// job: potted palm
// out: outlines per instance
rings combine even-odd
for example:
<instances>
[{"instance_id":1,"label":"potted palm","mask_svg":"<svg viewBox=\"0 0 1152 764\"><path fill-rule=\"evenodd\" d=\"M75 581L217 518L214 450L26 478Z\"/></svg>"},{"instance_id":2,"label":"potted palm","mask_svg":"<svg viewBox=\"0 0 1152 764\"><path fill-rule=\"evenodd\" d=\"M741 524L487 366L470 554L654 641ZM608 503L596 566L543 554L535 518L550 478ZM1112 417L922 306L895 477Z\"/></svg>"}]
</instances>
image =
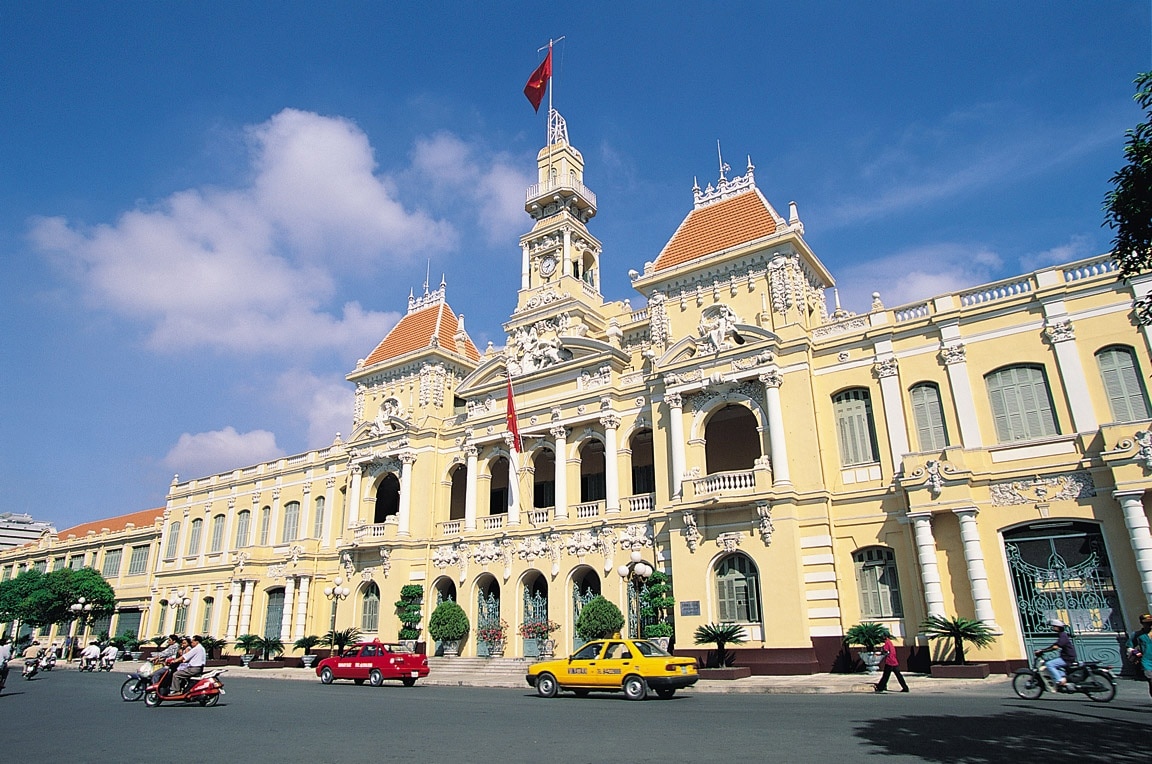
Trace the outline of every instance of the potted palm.
<instances>
[{"instance_id":1,"label":"potted palm","mask_svg":"<svg viewBox=\"0 0 1152 764\"><path fill-rule=\"evenodd\" d=\"M129 655L132 660L140 660L142 656L142 652L140 651L141 641L135 631L129 630L120 635L123 648Z\"/></svg>"},{"instance_id":2,"label":"potted palm","mask_svg":"<svg viewBox=\"0 0 1152 764\"><path fill-rule=\"evenodd\" d=\"M249 633L241 635L235 640L235 647L243 651L241 655L241 661L244 667L249 667L254 657L254 654L261 639L258 635Z\"/></svg>"},{"instance_id":3,"label":"potted palm","mask_svg":"<svg viewBox=\"0 0 1152 764\"><path fill-rule=\"evenodd\" d=\"M619 608L613 603L601 595L597 595L587 602L581 610L575 625L575 630L580 639L589 640L607 638L619 634L624 624L624 618Z\"/></svg>"},{"instance_id":4,"label":"potted palm","mask_svg":"<svg viewBox=\"0 0 1152 764\"><path fill-rule=\"evenodd\" d=\"M423 585L416 584L409 584L403 586L400 591L400 599L395 603L396 614L400 621L401 625L398 636L399 641L415 653L420 634L421 609L424 593Z\"/></svg>"},{"instance_id":5,"label":"potted palm","mask_svg":"<svg viewBox=\"0 0 1152 764\"><path fill-rule=\"evenodd\" d=\"M331 655L341 656L348 645L355 643L360 639L361 633L360 629L353 627L342 630L331 630L324 635L318 644L323 647L327 647L331 649Z\"/></svg>"},{"instance_id":6,"label":"potted palm","mask_svg":"<svg viewBox=\"0 0 1152 764\"><path fill-rule=\"evenodd\" d=\"M706 661L706 667L701 670L701 677L712 679L732 679L743 678L751 675L751 669L747 667L736 667L732 665L735 659L735 654L726 649L729 644L743 644L746 640L745 628L740 624L729 622L708 623L697 628L694 634L694 641L697 645L714 644L716 649L710 652Z\"/></svg>"},{"instance_id":7,"label":"potted palm","mask_svg":"<svg viewBox=\"0 0 1152 764\"><path fill-rule=\"evenodd\" d=\"M296 640L293 645L293 649L299 649L304 651L302 658L304 668L312 668L317 656L309 651L313 648L320 644L323 639L317 635L306 635Z\"/></svg>"},{"instance_id":8,"label":"potted palm","mask_svg":"<svg viewBox=\"0 0 1152 764\"><path fill-rule=\"evenodd\" d=\"M467 616L463 610L454 600L444 600L434 610L429 621L429 634L435 640L441 643L442 652L445 657L456 657L459 653L459 645L468 632L469 624Z\"/></svg>"},{"instance_id":9,"label":"potted palm","mask_svg":"<svg viewBox=\"0 0 1152 764\"><path fill-rule=\"evenodd\" d=\"M990 672L989 664L968 664L965 659L964 642L970 642L977 648L987 647L996 641L996 633L982 621L957 616L950 618L937 615L927 618L921 625L921 629L930 641L941 639L951 639L953 644L953 661L949 664L933 664L930 670L932 676L948 678L986 678Z\"/></svg>"},{"instance_id":10,"label":"potted palm","mask_svg":"<svg viewBox=\"0 0 1152 764\"><path fill-rule=\"evenodd\" d=\"M869 673L878 673L883 654L879 648L890 635L888 628L882 624L874 622L866 621L857 624L849 628L844 637L844 642L850 646L860 646L859 657Z\"/></svg>"},{"instance_id":11,"label":"potted palm","mask_svg":"<svg viewBox=\"0 0 1152 764\"><path fill-rule=\"evenodd\" d=\"M222 666L227 665L227 661L222 658L216 658L218 652L222 651L227 644L225 640L217 638L208 635L201 638L200 643L205 650L207 659L206 666Z\"/></svg>"},{"instance_id":12,"label":"potted palm","mask_svg":"<svg viewBox=\"0 0 1152 764\"><path fill-rule=\"evenodd\" d=\"M284 642L278 636L258 637L254 646L261 659L250 662L249 667L254 669L271 668L282 668L285 663L277 658L284 652L285 648Z\"/></svg>"}]
</instances>

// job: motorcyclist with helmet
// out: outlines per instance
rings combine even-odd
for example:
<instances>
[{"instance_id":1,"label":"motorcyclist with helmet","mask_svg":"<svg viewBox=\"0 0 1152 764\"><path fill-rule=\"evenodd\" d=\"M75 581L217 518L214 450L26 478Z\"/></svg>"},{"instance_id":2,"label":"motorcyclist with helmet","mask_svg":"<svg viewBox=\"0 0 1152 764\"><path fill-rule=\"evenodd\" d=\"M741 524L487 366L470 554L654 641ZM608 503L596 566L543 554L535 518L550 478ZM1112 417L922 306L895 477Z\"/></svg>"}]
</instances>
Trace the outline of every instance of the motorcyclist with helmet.
<instances>
[{"instance_id":1,"label":"motorcyclist with helmet","mask_svg":"<svg viewBox=\"0 0 1152 764\"><path fill-rule=\"evenodd\" d=\"M1051 650L1059 650L1058 656L1046 662L1045 667L1056 686L1057 692L1067 692L1066 669L1078 660L1075 647L1067 630L1067 626L1061 619L1050 619L1049 624L1057 634L1056 641L1048 647L1035 651L1037 656Z\"/></svg>"},{"instance_id":2,"label":"motorcyclist with helmet","mask_svg":"<svg viewBox=\"0 0 1152 764\"><path fill-rule=\"evenodd\" d=\"M1141 629L1133 634L1130 640L1129 655L1143 673L1148 682L1150 696L1152 696L1152 614L1145 613L1140 616Z\"/></svg>"},{"instance_id":3,"label":"motorcyclist with helmet","mask_svg":"<svg viewBox=\"0 0 1152 764\"><path fill-rule=\"evenodd\" d=\"M82 668L90 663L94 667L97 665L100 657L100 649L96 641L92 641L82 650L80 655Z\"/></svg>"},{"instance_id":4,"label":"motorcyclist with helmet","mask_svg":"<svg viewBox=\"0 0 1152 764\"><path fill-rule=\"evenodd\" d=\"M101 653L101 659L102 667L106 666L110 668L114 665L115 660L119 653L119 649L113 644L109 643L103 650Z\"/></svg>"}]
</instances>

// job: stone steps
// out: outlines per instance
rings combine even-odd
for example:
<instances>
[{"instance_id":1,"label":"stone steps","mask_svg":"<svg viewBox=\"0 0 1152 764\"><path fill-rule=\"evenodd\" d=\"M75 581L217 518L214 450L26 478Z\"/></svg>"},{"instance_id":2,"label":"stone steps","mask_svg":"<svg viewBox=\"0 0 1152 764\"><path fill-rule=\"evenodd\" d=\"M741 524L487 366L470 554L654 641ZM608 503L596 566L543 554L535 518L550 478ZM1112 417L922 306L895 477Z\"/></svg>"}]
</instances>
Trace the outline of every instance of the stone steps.
<instances>
[{"instance_id":1,"label":"stone steps","mask_svg":"<svg viewBox=\"0 0 1152 764\"><path fill-rule=\"evenodd\" d=\"M471 686L513 687L518 688L527 687L524 676L532 661L522 658L455 657L456 658L428 657L430 676L422 681L431 684Z\"/></svg>"}]
</instances>

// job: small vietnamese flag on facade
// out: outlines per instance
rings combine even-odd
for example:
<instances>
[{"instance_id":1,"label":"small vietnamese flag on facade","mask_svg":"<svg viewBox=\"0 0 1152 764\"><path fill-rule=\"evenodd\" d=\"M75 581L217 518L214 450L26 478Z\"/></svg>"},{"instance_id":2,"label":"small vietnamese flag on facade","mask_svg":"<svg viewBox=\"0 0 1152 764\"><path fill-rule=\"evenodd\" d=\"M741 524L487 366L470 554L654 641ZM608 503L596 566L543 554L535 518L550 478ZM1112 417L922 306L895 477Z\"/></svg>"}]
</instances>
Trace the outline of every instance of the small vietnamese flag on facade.
<instances>
[{"instance_id":1,"label":"small vietnamese flag on facade","mask_svg":"<svg viewBox=\"0 0 1152 764\"><path fill-rule=\"evenodd\" d=\"M515 453L518 454L523 451L522 442L518 427L511 379L510 374L507 379L507 413L506 420L508 432L512 434L512 443Z\"/></svg>"},{"instance_id":2,"label":"small vietnamese flag on facade","mask_svg":"<svg viewBox=\"0 0 1152 764\"><path fill-rule=\"evenodd\" d=\"M548 81L552 73L552 52L551 45L545 59L531 75L524 89L524 93L537 112L543 99L547 86Z\"/></svg>"}]
</instances>

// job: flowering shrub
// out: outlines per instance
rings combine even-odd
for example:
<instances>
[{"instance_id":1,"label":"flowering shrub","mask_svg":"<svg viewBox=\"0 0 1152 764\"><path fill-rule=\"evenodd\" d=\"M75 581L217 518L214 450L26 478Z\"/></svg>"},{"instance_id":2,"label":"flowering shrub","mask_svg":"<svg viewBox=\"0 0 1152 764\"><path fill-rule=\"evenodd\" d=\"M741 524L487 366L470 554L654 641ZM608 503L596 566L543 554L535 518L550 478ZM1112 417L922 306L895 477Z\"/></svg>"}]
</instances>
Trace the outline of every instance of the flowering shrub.
<instances>
[{"instance_id":1,"label":"flowering shrub","mask_svg":"<svg viewBox=\"0 0 1152 764\"><path fill-rule=\"evenodd\" d=\"M549 634L559 629L559 624L550 620L543 620L541 621L531 621L522 623L519 630L520 635L526 639L546 639Z\"/></svg>"},{"instance_id":2,"label":"flowering shrub","mask_svg":"<svg viewBox=\"0 0 1152 764\"><path fill-rule=\"evenodd\" d=\"M489 644L499 642L505 641L508 627L507 622L502 619L495 625L487 625L478 629L477 634L478 640Z\"/></svg>"}]
</instances>

